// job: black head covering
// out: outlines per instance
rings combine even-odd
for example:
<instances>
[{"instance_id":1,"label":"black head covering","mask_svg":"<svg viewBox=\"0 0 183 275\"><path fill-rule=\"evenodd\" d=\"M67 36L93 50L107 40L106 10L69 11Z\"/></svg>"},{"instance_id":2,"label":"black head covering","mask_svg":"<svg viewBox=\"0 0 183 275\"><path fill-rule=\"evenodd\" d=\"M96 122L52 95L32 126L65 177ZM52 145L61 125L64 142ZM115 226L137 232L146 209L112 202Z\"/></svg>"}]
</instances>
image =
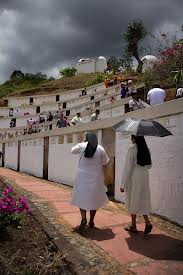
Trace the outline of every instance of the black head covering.
<instances>
[{"instance_id":1,"label":"black head covering","mask_svg":"<svg viewBox=\"0 0 183 275\"><path fill-rule=\"evenodd\" d=\"M95 153L96 149L97 149L98 143L97 137L95 133L89 133L87 134L86 135L86 139L88 143L86 148L85 151L84 157L91 158L92 158Z\"/></svg>"}]
</instances>

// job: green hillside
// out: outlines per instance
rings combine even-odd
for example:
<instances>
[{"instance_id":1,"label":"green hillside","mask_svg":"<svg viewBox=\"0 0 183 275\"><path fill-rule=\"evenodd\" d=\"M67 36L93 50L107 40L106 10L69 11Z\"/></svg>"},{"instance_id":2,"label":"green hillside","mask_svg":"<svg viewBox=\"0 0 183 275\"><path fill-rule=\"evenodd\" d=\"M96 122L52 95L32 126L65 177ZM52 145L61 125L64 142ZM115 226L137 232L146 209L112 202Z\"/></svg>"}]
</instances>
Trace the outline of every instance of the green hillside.
<instances>
[{"instance_id":1,"label":"green hillside","mask_svg":"<svg viewBox=\"0 0 183 275\"><path fill-rule=\"evenodd\" d=\"M0 98L11 96L31 95L42 94L51 93L55 91L57 89L61 89L62 92L70 90L84 88L82 87L93 85L99 83L103 81L103 75L99 74L82 74L72 77L64 77L56 80L48 79L35 78L25 79L24 78L20 79L13 79L4 83L4 84L0 85Z\"/></svg>"}]
</instances>

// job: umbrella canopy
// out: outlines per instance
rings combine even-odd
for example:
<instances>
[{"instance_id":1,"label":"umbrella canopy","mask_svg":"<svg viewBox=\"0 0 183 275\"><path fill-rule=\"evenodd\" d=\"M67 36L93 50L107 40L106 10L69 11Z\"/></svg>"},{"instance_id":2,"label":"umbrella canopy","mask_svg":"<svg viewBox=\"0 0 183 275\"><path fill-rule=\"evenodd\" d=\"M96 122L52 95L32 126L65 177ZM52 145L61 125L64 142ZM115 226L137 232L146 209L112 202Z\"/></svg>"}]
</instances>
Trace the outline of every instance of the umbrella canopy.
<instances>
[{"instance_id":1,"label":"umbrella canopy","mask_svg":"<svg viewBox=\"0 0 183 275\"><path fill-rule=\"evenodd\" d=\"M123 132L127 132L133 134L131 135L140 136L154 136L163 137L168 136L173 134L170 132L163 126L159 123L155 121L147 120L139 119L141 120L130 118L126 119L123 120L112 127L115 131Z\"/></svg>"}]
</instances>

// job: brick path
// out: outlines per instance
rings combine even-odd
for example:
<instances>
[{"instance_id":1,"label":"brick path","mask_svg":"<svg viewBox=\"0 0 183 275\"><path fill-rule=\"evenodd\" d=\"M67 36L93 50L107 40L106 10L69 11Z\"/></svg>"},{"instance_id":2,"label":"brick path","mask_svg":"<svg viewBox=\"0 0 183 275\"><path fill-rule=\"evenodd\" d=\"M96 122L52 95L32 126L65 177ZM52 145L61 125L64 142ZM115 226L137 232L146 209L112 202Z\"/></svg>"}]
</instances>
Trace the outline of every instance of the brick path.
<instances>
[{"instance_id":1,"label":"brick path","mask_svg":"<svg viewBox=\"0 0 183 275\"><path fill-rule=\"evenodd\" d=\"M183 230L182 228L152 216L154 227L152 234L144 237L143 233L144 225L141 219L138 219L138 229L141 231L136 235L131 236L122 228L131 221L129 216L120 204L110 202L105 208L101 209L97 212L95 223L97 227L91 230L86 229L84 236L124 266L135 273L142 275L148 273L148 275L183 274ZM8 169L0 168L0 175L14 181L15 184L32 194L37 196L36 202L37 201L41 203L45 201L50 203L61 223L65 223L71 229L77 226L80 222L80 215L77 208L69 204L69 200L71 195L71 189L62 185L40 179L24 174L15 172Z\"/></svg>"}]
</instances>

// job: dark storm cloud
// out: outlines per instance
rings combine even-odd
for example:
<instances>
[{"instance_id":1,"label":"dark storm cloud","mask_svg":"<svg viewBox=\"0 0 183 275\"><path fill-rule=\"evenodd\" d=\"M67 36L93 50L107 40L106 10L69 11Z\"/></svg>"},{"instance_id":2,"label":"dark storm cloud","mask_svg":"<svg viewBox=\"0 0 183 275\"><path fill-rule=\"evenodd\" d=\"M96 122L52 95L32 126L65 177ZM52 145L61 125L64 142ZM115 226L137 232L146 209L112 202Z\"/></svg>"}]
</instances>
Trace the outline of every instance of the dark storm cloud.
<instances>
[{"instance_id":1,"label":"dark storm cloud","mask_svg":"<svg viewBox=\"0 0 183 275\"><path fill-rule=\"evenodd\" d=\"M112 55L120 55L122 50L122 33L126 28L129 20L139 18L143 20L148 30L152 32L165 26L168 28L173 24L173 28L180 28L182 21L183 0L177 0L101 0L37 0L0 0L0 33L2 38L0 44L0 79L7 79L12 71L18 68L26 72L33 72L42 71L50 72L64 64L75 64L80 57L93 57L101 55L107 56Z\"/></svg>"}]
</instances>

